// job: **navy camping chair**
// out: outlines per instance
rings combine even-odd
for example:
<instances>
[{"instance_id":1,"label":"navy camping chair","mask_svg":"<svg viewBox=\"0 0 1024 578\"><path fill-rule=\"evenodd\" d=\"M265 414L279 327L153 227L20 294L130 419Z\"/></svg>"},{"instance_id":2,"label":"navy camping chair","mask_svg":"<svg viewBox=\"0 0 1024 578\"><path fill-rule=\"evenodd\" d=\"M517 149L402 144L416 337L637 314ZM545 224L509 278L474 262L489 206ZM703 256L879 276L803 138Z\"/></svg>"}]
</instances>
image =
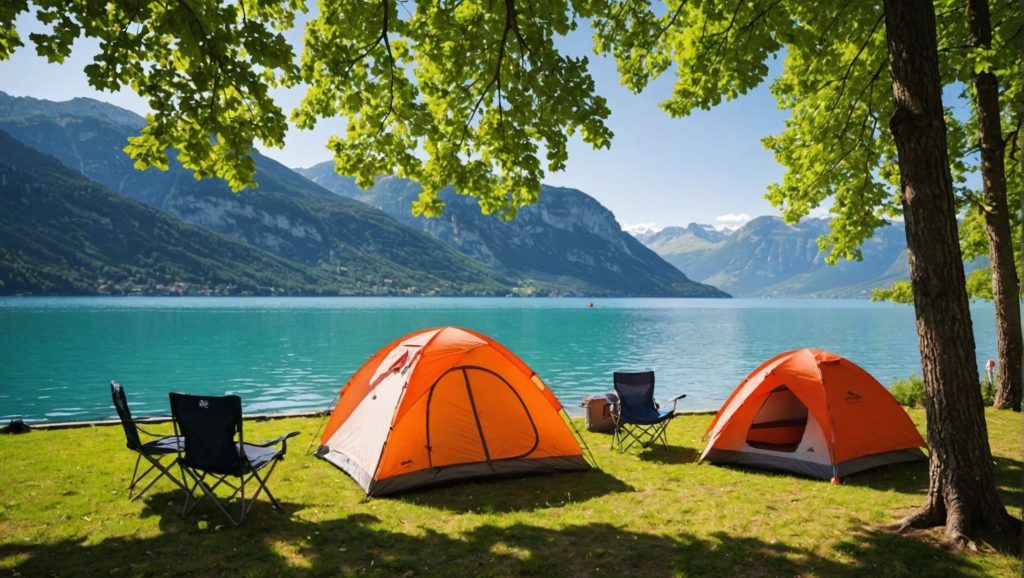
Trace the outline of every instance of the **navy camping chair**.
<instances>
[{"instance_id":1,"label":"navy camping chair","mask_svg":"<svg viewBox=\"0 0 1024 578\"><path fill-rule=\"evenodd\" d=\"M287 439L299 434L292 432L271 441L253 444L244 443L241 399L237 396L198 396L176 393L169 393L170 402L175 431L184 438L177 462L187 483L191 483L181 515L186 514L206 498L210 498L221 511L236 526L241 524L261 493L265 493L274 507L283 512L283 508L266 485L276 466L283 458L287 450ZM236 519L221 502L215 492L222 484L232 491L223 501L229 504L236 495L240 495L240 514ZM255 491L250 499L246 500L246 485L255 482ZM196 489L203 491L195 500Z\"/></svg>"},{"instance_id":2,"label":"navy camping chair","mask_svg":"<svg viewBox=\"0 0 1024 578\"><path fill-rule=\"evenodd\" d=\"M687 395L680 395L671 400L672 407L669 411L660 409L654 398L655 378L653 370L641 372L617 372L613 373L614 387L619 400L612 406L612 417L614 425L613 447L617 447L620 452L624 452L638 442L643 448L660 441L668 448L666 429L669 422L675 415L676 403Z\"/></svg>"},{"instance_id":3,"label":"navy camping chair","mask_svg":"<svg viewBox=\"0 0 1024 578\"><path fill-rule=\"evenodd\" d=\"M129 499L134 500L140 497L156 483L160 478L165 476L182 489L188 491L183 483L161 461L168 456L177 457L181 439L177 436L162 436L144 430L133 420L123 387L116 381L111 381L110 385L113 402L125 434L127 448L136 453L137 457L128 490ZM155 472L154 476L142 490L133 494L136 488L149 474ZM144 458L150 466L139 476L139 467ZM156 439L143 443L140 437L140 433ZM173 466L173 462L167 465Z\"/></svg>"}]
</instances>

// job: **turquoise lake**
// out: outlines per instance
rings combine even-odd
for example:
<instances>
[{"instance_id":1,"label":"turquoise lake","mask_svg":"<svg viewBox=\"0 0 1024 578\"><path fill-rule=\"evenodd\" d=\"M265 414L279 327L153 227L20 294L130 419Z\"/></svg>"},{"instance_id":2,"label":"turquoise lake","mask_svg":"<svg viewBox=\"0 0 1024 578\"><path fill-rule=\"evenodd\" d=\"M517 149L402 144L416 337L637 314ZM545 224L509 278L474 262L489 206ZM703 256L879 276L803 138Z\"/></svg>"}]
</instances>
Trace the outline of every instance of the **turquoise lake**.
<instances>
[{"instance_id":1,"label":"turquoise lake","mask_svg":"<svg viewBox=\"0 0 1024 578\"><path fill-rule=\"evenodd\" d=\"M167 415L168 391L241 395L247 413L329 408L343 383L372 353L405 333L430 326L457 325L485 333L511 348L547 382L571 414L579 414L582 396L611 390L611 373L618 369L650 368L656 371L658 398L687 393L679 409L716 409L741 379L762 361L784 350L814 346L842 354L872 373L885 384L920 370L913 308L855 300L782 300L616 299L583 299L427 298L102 298L0 298L0 419L19 417L34 423L114 417L107 383L115 378L125 386L133 411L139 415ZM996 357L992 305L982 303L971 306L979 364Z\"/></svg>"}]
</instances>

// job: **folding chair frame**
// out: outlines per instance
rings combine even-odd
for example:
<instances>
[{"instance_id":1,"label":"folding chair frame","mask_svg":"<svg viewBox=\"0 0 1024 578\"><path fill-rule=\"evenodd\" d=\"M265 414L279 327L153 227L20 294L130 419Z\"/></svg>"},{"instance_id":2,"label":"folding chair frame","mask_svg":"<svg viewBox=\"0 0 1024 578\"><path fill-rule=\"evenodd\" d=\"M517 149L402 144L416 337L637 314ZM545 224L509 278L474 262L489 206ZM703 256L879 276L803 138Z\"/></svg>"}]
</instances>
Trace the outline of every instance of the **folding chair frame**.
<instances>
[{"instance_id":1,"label":"folding chair frame","mask_svg":"<svg viewBox=\"0 0 1024 578\"><path fill-rule=\"evenodd\" d=\"M668 449L667 426L674 417L677 401L687 396L683 394L671 400L672 406L672 415L661 421L651 424L642 424L622 421L620 413L620 402L616 402L612 406L611 412L614 428L612 443L612 449L617 449L621 453L628 451L632 446L638 443L645 448L649 447L659 441Z\"/></svg>"},{"instance_id":2,"label":"folding chair frame","mask_svg":"<svg viewBox=\"0 0 1024 578\"><path fill-rule=\"evenodd\" d=\"M200 471L199 474L187 467L179 459L178 463L183 473L191 478L194 482L191 488L186 490L187 494L182 513L183 517L205 499L210 498L220 511L236 526L241 525L249 511L256 502L261 492L265 492L270 500L273 507L288 516L287 512L270 491L266 484L283 455L271 459L269 471L261 477L257 469L252 469L240 476L229 474L223 475ZM232 490L231 494L222 500L226 503L232 502L236 495L240 495L240 514L238 518L234 518L215 493L217 488L223 484ZM247 501L245 494L246 482L256 479L257 487L255 494ZM239 477L238 485L234 484L227 479L233 477ZM202 489L202 495L195 499L195 489ZM212 486L206 483L207 476L216 481Z\"/></svg>"},{"instance_id":3,"label":"folding chair frame","mask_svg":"<svg viewBox=\"0 0 1024 578\"><path fill-rule=\"evenodd\" d=\"M182 473L182 478L187 484L191 479L191 488L186 487L186 498L182 511L182 517L192 510L208 497L235 527L241 525L261 493L265 492L274 508L287 515L286 511L267 486L267 482L279 462L287 452L287 439L297 436L299 432L292 432L271 441L248 445L259 447L268 447L280 444L282 448L268 461L255 468L245 453L245 445L240 413L235 431L238 437L237 446L239 460L245 463L245 469L239 473L220 474L188 466L186 462L186 442L180 445L176 462ZM240 509L238 517L233 516L215 492L222 484L232 491L223 501L228 503L235 499L236 495L240 496ZM174 412L173 396L181 394L172 394L172 412L175 435L184 435L179 430L178 417ZM245 491L246 483L256 482L256 492L247 500ZM269 465L269 469L262 476L259 470L264 469ZM238 478L237 485L228 478ZM196 490L201 490L201 494L196 499ZM206 481L210 478L212 485Z\"/></svg>"},{"instance_id":4,"label":"folding chair frame","mask_svg":"<svg viewBox=\"0 0 1024 578\"><path fill-rule=\"evenodd\" d=\"M174 466L173 462L166 467L162 462L163 456L176 456L177 451L148 452L146 444L142 443L138 433L154 438L162 438L167 437L147 431L138 424L131 416L124 390L118 381L114 380L110 383L114 405L126 434L129 450L135 452L137 456L128 490L129 501L133 501L143 496L160 478L165 476L181 489L187 491L183 478L179 480L170 469ZM142 490L134 493L139 485L154 469L157 473ZM139 468L143 458L149 463L149 467L140 475Z\"/></svg>"},{"instance_id":5,"label":"folding chair frame","mask_svg":"<svg viewBox=\"0 0 1024 578\"><path fill-rule=\"evenodd\" d=\"M142 450L131 450L137 452L137 457L128 489L129 500L134 501L142 496L162 477L166 477L183 490L188 491L183 478L179 480L170 469L175 465L176 454L172 453L167 454L150 454ZM135 489L154 469L158 472L141 491L132 495ZM140 463L144 457L150 465L141 475L138 474ZM175 458L168 466L164 466L161 460L166 455L171 456ZM148 435L155 435L141 430L136 423L136 428Z\"/></svg>"}]
</instances>

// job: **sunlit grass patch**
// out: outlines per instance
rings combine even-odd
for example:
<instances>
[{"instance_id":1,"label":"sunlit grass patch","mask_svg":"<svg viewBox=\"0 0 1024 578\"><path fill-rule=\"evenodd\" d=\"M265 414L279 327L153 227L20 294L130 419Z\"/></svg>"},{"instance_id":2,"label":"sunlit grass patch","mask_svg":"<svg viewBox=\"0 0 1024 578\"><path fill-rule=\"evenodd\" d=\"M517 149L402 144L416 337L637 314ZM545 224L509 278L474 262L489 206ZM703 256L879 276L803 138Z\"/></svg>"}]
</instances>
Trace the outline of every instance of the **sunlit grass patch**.
<instances>
[{"instance_id":1,"label":"sunlit grass patch","mask_svg":"<svg viewBox=\"0 0 1024 578\"><path fill-rule=\"evenodd\" d=\"M182 519L180 490L162 481L140 501L128 502L126 491L133 461L118 427L97 427L0 437L0 571L15 571L25 576L74 575L350 575L421 576L425 575L652 576L690 575L951 576L1018 575L1020 562L1012 545L977 554L945 550L927 532L922 536L895 535L878 529L923 503L928 484L926 463L904 464L859 474L840 486L784 474L695 464L710 416L684 416L673 421L669 433L671 446L620 454L611 450L609 436L583 432L602 470L461 484L368 500L354 482L332 465L303 454L321 420L309 418L246 423L247 439L268 439L294 429L302 432L269 484L290 514L286 517L261 500L241 528L233 528L211 504L204 504ZM987 412L999 486L1006 504L1019 516L1022 498L1020 414ZM923 429L924 411L910 410L916 424Z\"/></svg>"}]
</instances>

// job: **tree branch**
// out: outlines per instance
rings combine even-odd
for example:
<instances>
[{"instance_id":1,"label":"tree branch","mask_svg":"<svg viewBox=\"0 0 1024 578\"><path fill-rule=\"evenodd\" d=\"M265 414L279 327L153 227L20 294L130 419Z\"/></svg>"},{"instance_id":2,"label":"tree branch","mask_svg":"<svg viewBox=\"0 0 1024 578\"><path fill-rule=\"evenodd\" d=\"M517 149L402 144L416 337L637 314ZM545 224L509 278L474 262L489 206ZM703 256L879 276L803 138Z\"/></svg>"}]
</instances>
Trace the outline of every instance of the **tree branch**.
<instances>
[{"instance_id":1,"label":"tree branch","mask_svg":"<svg viewBox=\"0 0 1024 578\"><path fill-rule=\"evenodd\" d=\"M495 71L475 102L463 128L459 143L452 153L457 155L464 145L468 131L484 98L490 93L492 87L496 84L500 82L501 69L506 52L507 41L512 29L515 16L514 0L505 0L506 10L506 16L502 36L499 45L499 49ZM502 122L501 112L500 95L499 98L499 123Z\"/></svg>"},{"instance_id":2,"label":"tree branch","mask_svg":"<svg viewBox=\"0 0 1024 578\"><path fill-rule=\"evenodd\" d=\"M381 121L377 135L379 136L384 130L388 119L393 112L394 98L395 66L395 60L392 51L388 34L390 21L390 13L388 5L388 0L381 0L381 4L383 9L383 16L382 29L380 38L384 44L388 58L389 72L389 94L388 109Z\"/></svg>"}]
</instances>

